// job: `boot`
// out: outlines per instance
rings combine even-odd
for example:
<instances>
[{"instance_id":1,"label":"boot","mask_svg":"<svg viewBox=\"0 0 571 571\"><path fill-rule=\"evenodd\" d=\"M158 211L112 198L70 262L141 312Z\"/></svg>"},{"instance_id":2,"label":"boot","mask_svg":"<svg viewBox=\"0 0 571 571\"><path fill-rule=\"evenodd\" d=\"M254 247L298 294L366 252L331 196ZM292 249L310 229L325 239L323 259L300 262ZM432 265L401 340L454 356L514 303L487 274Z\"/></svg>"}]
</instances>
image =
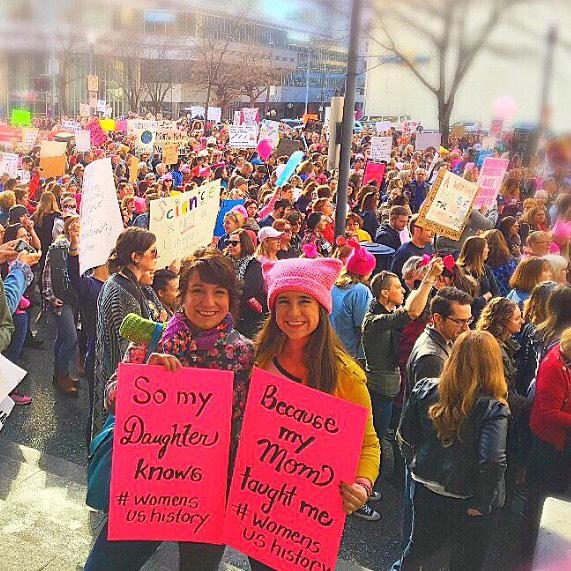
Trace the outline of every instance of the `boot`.
<instances>
[{"instance_id":1,"label":"boot","mask_svg":"<svg viewBox=\"0 0 571 571\"><path fill-rule=\"evenodd\" d=\"M78 388L68 374L61 374L57 377L55 385L58 390L65 394L69 396L78 397Z\"/></svg>"}]
</instances>

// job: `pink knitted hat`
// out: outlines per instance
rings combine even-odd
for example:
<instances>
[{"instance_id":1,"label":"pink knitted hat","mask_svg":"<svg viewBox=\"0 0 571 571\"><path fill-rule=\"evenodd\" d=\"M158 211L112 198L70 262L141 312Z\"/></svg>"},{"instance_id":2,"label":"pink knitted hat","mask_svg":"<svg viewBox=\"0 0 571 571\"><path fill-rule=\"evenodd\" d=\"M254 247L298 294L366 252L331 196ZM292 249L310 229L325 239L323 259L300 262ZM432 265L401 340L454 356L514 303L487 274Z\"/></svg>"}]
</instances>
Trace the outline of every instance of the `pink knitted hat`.
<instances>
[{"instance_id":1,"label":"pink knitted hat","mask_svg":"<svg viewBox=\"0 0 571 571\"><path fill-rule=\"evenodd\" d=\"M268 307L273 310L277 296L284 291L297 291L305 293L313 297L330 313L332 309L332 303L331 290L342 268L342 263L339 259L327 258L318 258L314 259L302 258L293 258L274 262L265 262L262 267L264 277L268 291Z\"/></svg>"},{"instance_id":2,"label":"pink knitted hat","mask_svg":"<svg viewBox=\"0 0 571 571\"><path fill-rule=\"evenodd\" d=\"M348 257L346 263L346 267L349 272L362 276L365 276L373 272L376 266L376 260L374 256L364 248L354 239L350 239L347 244L353 248L353 250Z\"/></svg>"}]
</instances>

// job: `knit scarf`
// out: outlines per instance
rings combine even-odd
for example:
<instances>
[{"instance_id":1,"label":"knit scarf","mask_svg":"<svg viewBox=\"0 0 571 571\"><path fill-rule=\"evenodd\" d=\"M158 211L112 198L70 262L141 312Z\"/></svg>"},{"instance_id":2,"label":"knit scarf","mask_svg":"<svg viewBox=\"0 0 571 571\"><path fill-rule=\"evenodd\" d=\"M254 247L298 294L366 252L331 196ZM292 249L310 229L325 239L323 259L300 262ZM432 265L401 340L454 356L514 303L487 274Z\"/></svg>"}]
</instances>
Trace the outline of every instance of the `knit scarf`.
<instances>
[{"instance_id":1,"label":"knit scarf","mask_svg":"<svg viewBox=\"0 0 571 571\"><path fill-rule=\"evenodd\" d=\"M234 326L234 322L230 312L217 327L207 330L198 330L192 326L181 309L170 319L159 344L159 351L163 349L165 345L173 343L177 340L180 341L172 354L177 355L183 353L188 358L192 360L196 360L196 353L207 353L224 354L224 347L228 333L232 331Z\"/></svg>"},{"instance_id":2,"label":"knit scarf","mask_svg":"<svg viewBox=\"0 0 571 571\"><path fill-rule=\"evenodd\" d=\"M251 256L246 256L234 261L234 263L236 274L239 280L243 282L247 268L249 264L255 257L254 255L249 255Z\"/></svg>"}]
</instances>

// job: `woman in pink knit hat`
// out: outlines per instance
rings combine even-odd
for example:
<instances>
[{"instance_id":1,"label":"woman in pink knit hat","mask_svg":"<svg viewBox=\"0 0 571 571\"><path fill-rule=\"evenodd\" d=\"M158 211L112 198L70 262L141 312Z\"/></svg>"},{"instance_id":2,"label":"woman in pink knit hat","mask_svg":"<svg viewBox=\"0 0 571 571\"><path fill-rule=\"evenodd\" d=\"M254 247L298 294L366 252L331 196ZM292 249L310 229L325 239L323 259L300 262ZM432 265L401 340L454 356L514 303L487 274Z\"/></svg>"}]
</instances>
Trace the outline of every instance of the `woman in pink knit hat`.
<instances>
[{"instance_id":1,"label":"woman in pink knit hat","mask_svg":"<svg viewBox=\"0 0 571 571\"><path fill-rule=\"evenodd\" d=\"M296 258L265 263L262 268L268 289L268 303L270 314L256 340L256 364L267 371L343 399L366 407L369 413L355 482L342 484L341 492L345 513L351 514L362 508L373 493L372 486L378 474L380 459L380 445L373 426L370 397L367 390L365 376L362 370L343 348L329 321L332 305L331 290L343 266L339 260L330 258ZM377 513L375 519L381 519Z\"/></svg>"},{"instance_id":2,"label":"woman in pink knit hat","mask_svg":"<svg viewBox=\"0 0 571 571\"><path fill-rule=\"evenodd\" d=\"M345 348L352 357L364 360L364 354L360 341L362 324L366 313L373 297L370 289L367 284L376 265L376 258L354 239L349 239L348 244L351 250L344 267L333 288L332 293L333 304L330 319L333 328L338 336L342 341Z\"/></svg>"}]
</instances>

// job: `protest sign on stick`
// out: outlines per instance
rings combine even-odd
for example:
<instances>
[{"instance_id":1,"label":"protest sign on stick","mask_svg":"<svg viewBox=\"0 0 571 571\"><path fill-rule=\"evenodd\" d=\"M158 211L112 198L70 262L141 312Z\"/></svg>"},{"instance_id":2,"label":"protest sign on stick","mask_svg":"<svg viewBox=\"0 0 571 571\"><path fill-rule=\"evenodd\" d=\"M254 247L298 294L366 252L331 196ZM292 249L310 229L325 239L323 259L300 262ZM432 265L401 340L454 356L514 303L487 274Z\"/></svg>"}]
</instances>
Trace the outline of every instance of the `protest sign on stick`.
<instances>
[{"instance_id":1,"label":"protest sign on stick","mask_svg":"<svg viewBox=\"0 0 571 571\"><path fill-rule=\"evenodd\" d=\"M241 125L248 126L253 126L258 124L259 120L259 108L242 108L241 111Z\"/></svg>"},{"instance_id":2,"label":"protest sign on stick","mask_svg":"<svg viewBox=\"0 0 571 571\"><path fill-rule=\"evenodd\" d=\"M129 174L129 182L137 182L138 178L138 169L140 161L138 157L131 155L128 160Z\"/></svg>"},{"instance_id":3,"label":"protest sign on stick","mask_svg":"<svg viewBox=\"0 0 571 571\"><path fill-rule=\"evenodd\" d=\"M48 156L46 157L40 157L39 166L41 173L41 177L44 178L60 177L65 173L66 167L66 156Z\"/></svg>"},{"instance_id":4,"label":"protest sign on stick","mask_svg":"<svg viewBox=\"0 0 571 571\"><path fill-rule=\"evenodd\" d=\"M383 137L371 137L371 160L377 162L385 161L386 162L390 161L393 141L392 137L388 136Z\"/></svg>"},{"instance_id":5,"label":"protest sign on stick","mask_svg":"<svg viewBox=\"0 0 571 571\"><path fill-rule=\"evenodd\" d=\"M107 136L105 132L102 128L97 118L93 118L86 124L86 129L90 131L90 137L92 146L97 146L101 145L107 141Z\"/></svg>"},{"instance_id":6,"label":"protest sign on stick","mask_svg":"<svg viewBox=\"0 0 571 571\"><path fill-rule=\"evenodd\" d=\"M379 163L367 162L363 178L363 186L374 180L379 183L379 188L383 180L386 168L386 163Z\"/></svg>"},{"instance_id":7,"label":"protest sign on stick","mask_svg":"<svg viewBox=\"0 0 571 571\"><path fill-rule=\"evenodd\" d=\"M282 138L280 141L276 150L276 156L279 157L285 156L289 158L292 154L300 149L300 141L294 139Z\"/></svg>"},{"instance_id":8,"label":"protest sign on stick","mask_svg":"<svg viewBox=\"0 0 571 571\"><path fill-rule=\"evenodd\" d=\"M423 132L416 135L415 146L415 150L422 151L432 147L437 150L440 148L441 144L442 137L441 133L427 133Z\"/></svg>"},{"instance_id":9,"label":"protest sign on stick","mask_svg":"<svg viewBox=\"0 0 571 571\"><path fill-rule=\"evenodd\" d=\"M109 510L109 540L155 540L190 541L220 544L223 524L228 468L232 410L233 375L231 371L184 368L174 373L157 366L120 364L119 368Z\"/></svg>"},{"instance_id":10,"label":"protest sign on stick","mask_svg":"<svg viewBox=\"0 0 571 571\"><path fill-rule=\"evenodd\" d=\"M254 125L231 125L228 127L229 133L229 141L228 145L232 148L245 149L256 148L258 137L258 127L255 123Z\"/></svg>"},{"instance_id":11,"label":"protest sign on stick","mask_svg":"<svg viewBox=\"0 0 571 571\"><path fill-rule=\"evenodd\" d=\"M167 165L172 165L177 163L179 155L179 147L175 144L169 143L165 145L164 144L162 152L163 158L163 162Z\"/></svg>"},{"instance_id":12,"label":"protest sign on stick","mask_svg":"<svg viewBox=\"0 0 571 571\"><path fill-rule=\"evenodd\" d=\"M118 203L111 163L111 158L104 158L92 162L85 168L82 191L79 255L80 269L81 274L92 268L106 263L109 256L116 244L117 238L123 230L123 223Z\"/></svg>"},{"instance_id":13,"label":"protest sign on stick","mask_svg":"<svg viewBox=\"0 0 571 571\"><path fill-rule=\"evenodd\" d=\"M36 128L28 128L24 127L22 130L22 149L25 153L31 150L35 144L38 136L39 130Z\"/></svg>"},{"instance_id":14,"label":"protest sign on stick","mask_svg":"<svg viewBox=\"0 0 571 571\"><path fill-rule=\"evenodd\" d=\"M469 217L473 203L478 191L477 185L444 169L441 169L428 195L421 208L417 222L417 226L431 230L435 233L456 240L460 238Z\"/></svg>"},{"instance_id":15,"label":"protest sign on stick","mask_svg":"<svg viewBox=\"0 0 571 571\"><path fill-rule=\"evenodd\" d=\"M475 207L479 207L483 206L489 208L494 205L499 192L506 172L509 164L509 160L489 157L485 157L477 183L480 189L475 201Z\"/></svg>"},{"instance_id":16,"label":"protest sign on stick","mask_svg":"<svg viewBox=\"0 0 571 571\"><path fill-rule=\"evenodd\" d=\"M157 246L158 254L157 267L166 266L178 258L184 258L191 255L197 248L206 246L211 243L219 206L220 190L220 180L217 180L176 196L153 200L150 204L150 231L154 233L157 239Z\"/></svg>"},{"instance_id":17,"label":"protest sign on stick","mask_svg":"<svg viewBox=\"0 0 571 571\"><path fill-rule=\"evenodd\" d=\"M19 157L17 153L0 152L0 176L4 174L8 174L11 178L15 178L18 174L18 161Z\"/></svg>"},{"instance_id":18,"label":"protest sign on stick","mask_svg":"<svg viewBox=\"0 0 571 571\"><path fill-rule=\"evenodd\" d=\"M67 143L63 142L43 140L40 147L40 158L45 157L57 157L65 155L67 146Z\"/></svg>"},{"instance_id":19,"label":"protest sign on stick","mask_svg":"<svg viewBox=\"0 0 571 571\"><path fill-rule=\"evenodd\" d=\"M90 131L86 130L83 130L78 133L77 132L75 136L76 146L76 152L86 152L90 151L91 145L90 137L91 135Z\"/></svg>"},{"instance_id":20,"label":"protest sign on stick","mask_svg":"<svg viewBox=\"0 0 571 571\"><path fill-rule=\"evenodd\" d=\"M153 153L154 145L156 137L156 131L152 131L146 129L137 131L135 138L135 151L138 156L144 153Z\"/></svg>"},{"instance_id":21,"label":"protest sign on stick","mask_svg":"<svg viewBox=\"0 0 571 571\"><path fill-rule=\"evenodd\" d=\"M346 517L342 505L340 483L354 481L362 446L367 412L365 408L255 368L251 381L224 524L224 542L276 570L334 569Z\"/></svg>"}]
</instances>

